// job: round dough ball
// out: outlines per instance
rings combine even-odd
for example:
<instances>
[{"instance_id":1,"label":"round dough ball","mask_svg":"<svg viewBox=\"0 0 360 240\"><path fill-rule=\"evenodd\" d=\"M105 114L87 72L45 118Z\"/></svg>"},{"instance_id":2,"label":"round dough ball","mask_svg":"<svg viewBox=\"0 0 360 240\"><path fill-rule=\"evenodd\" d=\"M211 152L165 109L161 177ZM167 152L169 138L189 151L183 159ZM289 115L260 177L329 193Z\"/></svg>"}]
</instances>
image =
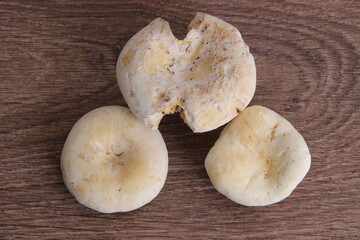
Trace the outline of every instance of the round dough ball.
<instances>
[{"instance_id":1,"label":"round dough ball","mask_svg":"<svg viewBox=\"0 0 360 240\"><path fill-rule=\"evenodd\" d=\"M168 169L168 151L159 130L151 130L135 117L128 108L117 106L108 106L96 109L83 116L73 127L65 143L61 157L61 167L64 181L68 189L80 203L90 208L103 213L124 212L139 208L148 203L156 197L164 185Z\"/></svg>"},{"instance_id":2,"label":"round dough ball","mask_svg":"<svg viewBox=\"0 0 360 240\"><path fill-rule=\"evenodd\" d=\"M285 119L273 111L264 107L258 106L253 106L246 109L229 124L222 132L219 138L208 154L205 161L205 166L212 183L217 190L224 195L237 203L248 206L264 206L278 202L288 197L305 176L310 167L311 161L311 157L306 142L297 130Z\"/></svg>"}]
</instances>

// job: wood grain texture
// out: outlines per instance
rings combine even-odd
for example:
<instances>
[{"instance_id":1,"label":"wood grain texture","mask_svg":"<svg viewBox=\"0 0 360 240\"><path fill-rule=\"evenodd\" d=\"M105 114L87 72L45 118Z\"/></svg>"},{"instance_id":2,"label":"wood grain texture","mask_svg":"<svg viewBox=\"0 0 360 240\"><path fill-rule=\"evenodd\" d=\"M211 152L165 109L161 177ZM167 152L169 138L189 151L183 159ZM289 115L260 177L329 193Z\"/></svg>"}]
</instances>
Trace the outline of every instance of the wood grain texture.
<instances>
[{"instance_id":1,"label":"wood grain texture","mask_svg":"<svg viewBox=\"0 0 360 240\"><path fill-rule=\"evenodd\" d=\"M0 239L162 239L166 238L181 239L354 239L360 237L360 120L360 1L355 1L238 1L179 1L175 0L159 1L69 1L0 1L0 228ZM126 105L116 83L115 68L117 57L127 40L158 15L169 21L177 37L185 37L186 28L196 11L209 13L228 21L240 30L256 61L258 76L257 90L251 105L259 104L271 108L289 120L304 136L312 154L312 166L307 176L290 197L280 203L266 207L245 207L238 205L219 194L212 186L205 171L203 163L207 153L217 138L221 129L202 134L194 134L185 126L177 115L165 117L160 128L168 147L170 164L167 182L159 196L151 203L136 211L120 214L101 214L80 205L63 185L59 164L59 160L63 144L72 126L83 114L97 107L108 105Z\"/></svg>"}]
</instances>

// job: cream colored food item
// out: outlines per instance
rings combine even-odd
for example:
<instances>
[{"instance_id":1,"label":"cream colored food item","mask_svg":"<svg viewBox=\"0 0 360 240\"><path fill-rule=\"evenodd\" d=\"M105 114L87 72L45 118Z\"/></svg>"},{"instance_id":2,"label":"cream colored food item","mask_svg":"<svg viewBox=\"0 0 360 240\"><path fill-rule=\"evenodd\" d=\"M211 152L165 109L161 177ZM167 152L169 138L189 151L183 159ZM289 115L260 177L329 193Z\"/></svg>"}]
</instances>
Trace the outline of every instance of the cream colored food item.
<instances>
[{"instance_id":1,"label":"cream colored food item","mask_svg":"<svg viewBox=\"0 0 360 240\"><path fill-rule=\"evenodd\" d=\"M237 203L248 206L264 206L278 202L288 197L305 176L309 169L311 164L311 157L306 143L298 131L285 119L273 111L264 107L258 106L253 106L246 109L228 125L222 132L219 138L208 154L205 161L205 166L212 183L217 190L224 195Z\"/></svg>"},{"instance_id":2,"label":"cream colored food item","mask_svg":"<svg viewBox=\"0 0 360 240\"><path fill-rule=\"evenodd\" d=\"M205 132L215 129L231 120L248 105L254 94L256 82L256 70L254 60L241 36L240 32L233 26L215 17L202 13L198 13L189 26L189 31L185 39L179 40L174 36L168 23L161 18L157 18L131 38L124 47L119 57L117 65L117 80L122 93L132 112L150 128L157 129L163 115L180 111L183 119L194 132Z\"/></svg>"},{"instance_id":3,"label":"cream colored food item","mask_svg":"<svg viewBox=\"0 0 360 240\"><path fill-rule=\"evenodd\" d=\"M108 106L96 109L83 116L73 127L65 143L61 157L61 167L64 181L68 189L80 203L90 208L103 213L124 212L136 209L148 203L158 195L164 184L168 169L168 155L166 146L159 131L150 129L134 116L130 110L124 107L116 106Z\"/></svg>"}]
</instances>

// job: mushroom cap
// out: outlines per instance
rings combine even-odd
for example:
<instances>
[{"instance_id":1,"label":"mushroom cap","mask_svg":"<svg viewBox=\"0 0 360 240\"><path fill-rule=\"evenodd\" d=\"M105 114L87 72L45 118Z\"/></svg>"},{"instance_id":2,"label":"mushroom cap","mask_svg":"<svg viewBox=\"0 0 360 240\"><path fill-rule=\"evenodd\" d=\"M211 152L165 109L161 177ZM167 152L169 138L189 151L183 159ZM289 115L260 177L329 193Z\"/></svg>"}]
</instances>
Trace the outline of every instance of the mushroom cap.
<instances>
[{"instance_id":1,"label":"mushroom cap","mask_svg":"<svg viewBox=\"0 0 360 240\"><path fill-rule=\"evenodd\" d=\"M70 132L64 146L61 157L61 168L65 185L80 203L90 208L103 213L124 212L136 209L148 203L158 195L164 184L168 169L168 155L166 146L159 131L150 129L134 116L130 110L124 107L116 106L108 106L96 109L88 113L78 120Z\"/></svg>"},{"instance_id":2,"label":"mushroom cap","mask_svg":"<svg viewBox=\"0 0 360 240\"><path fill-rule=\"evenodd\" d=\"M174 36L168 23L161 18L157 18L131 38L122 50L117 63L117 79L121 91L132 112L150 128L157 129L163 115L180 111L184 122L195 132L206 132L217 128L227 123L246 107L254 95L256 83L256 71L254 59L242 38L240 32L233 26L218 18L202 13L197 13L189 26L189 31L185 39L179 40Z\"/></svg>"},{"instance_id":3,"label":"mushroom cap","mask_svg":"<svg viewBox=\"0 0 360 240\"><path fill-rule=\"evenodd\" d=\"M285 119L273 111L264 107L258 106L253 106L246 109L228 125L221 133L219 138L206 157L205 164L206 170L214 187L221 193L230 199L240 204L248 206L264 206L278 202L288 197L305 176L309 169L311 164L311 158L308 147L305 141L298 131Z\"/></svg>"}]
</instances>

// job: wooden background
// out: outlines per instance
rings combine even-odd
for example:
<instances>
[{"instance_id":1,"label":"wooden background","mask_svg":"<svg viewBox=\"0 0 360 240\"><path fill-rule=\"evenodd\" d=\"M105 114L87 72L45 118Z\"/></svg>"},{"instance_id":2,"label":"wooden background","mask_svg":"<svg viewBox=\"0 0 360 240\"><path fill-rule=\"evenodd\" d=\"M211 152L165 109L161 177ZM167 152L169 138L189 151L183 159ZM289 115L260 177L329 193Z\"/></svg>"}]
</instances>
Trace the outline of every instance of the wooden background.
<instances>
[{"instance_id":1,"label":"wooden background","mask_svg":"<svg viewBox=\"0 0 360 240\"><path fill-rule=\"evenodd\" d=\"M0 235L0 239L26 238L77 239L94 238L151 239L267 239L271 238L294 239L360 239L360 129L360 62L360 1L354 1L208 1L159 0L155 1L34 1L0 1ZM241 32L256 60L258 79L256 94L250 105L259 104L273 109L293 123L307 141L312 155L312 166L307 176L290 197L280 203L265 207L243 207L225 198L213 188L204 169L203 160L223 128L203 134L193 134L177 115L165 117L160 128L168 147L170 164L167 182L158 197L145 207L129 213L101 214L80 205L63 185L59 164L63 144L72 126L82 115L95 108L107 105L126 105L116 83L115 68L117 57L128 39L158 15L169 21L177 37L184 38L188 24L197 10L215 15L235 25Z\"/></svg>"}]
</instances>

